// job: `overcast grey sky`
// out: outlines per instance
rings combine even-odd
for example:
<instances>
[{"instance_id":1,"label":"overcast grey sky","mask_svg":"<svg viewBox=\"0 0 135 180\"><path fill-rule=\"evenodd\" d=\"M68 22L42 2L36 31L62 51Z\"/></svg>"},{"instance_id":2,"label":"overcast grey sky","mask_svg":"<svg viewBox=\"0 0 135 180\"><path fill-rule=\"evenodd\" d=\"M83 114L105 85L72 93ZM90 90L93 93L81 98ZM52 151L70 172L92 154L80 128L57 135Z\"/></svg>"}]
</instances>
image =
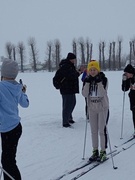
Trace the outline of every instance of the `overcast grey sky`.
<instances>
[{"instance_id":1,"label":"overcast grey sky","mask_svg":"<svg viewBox=\"0 0 135 180\"><path fill-rule=\"evenodd\" d=\"M39 51L39 57L42 59L44 57L45 53L46 42L57 38L61 41L62 47L62 57L65 57L68 52L72 50L71 44L74 37L75 38L84 37L84 39L88 37L94 45L93 49L94 53L93 58L98 58L98 43L104 40L107 44L112 41L116 41L119 36L123 38L123 51L128 52L129 48L128 44L131 39L135 37L135 0L0 0L0 56L5 55L5 43L9 41L16 45L19 41L23 41L27 47L27 41L29 37L35 37Z\"/></svg>"}]
</instances>

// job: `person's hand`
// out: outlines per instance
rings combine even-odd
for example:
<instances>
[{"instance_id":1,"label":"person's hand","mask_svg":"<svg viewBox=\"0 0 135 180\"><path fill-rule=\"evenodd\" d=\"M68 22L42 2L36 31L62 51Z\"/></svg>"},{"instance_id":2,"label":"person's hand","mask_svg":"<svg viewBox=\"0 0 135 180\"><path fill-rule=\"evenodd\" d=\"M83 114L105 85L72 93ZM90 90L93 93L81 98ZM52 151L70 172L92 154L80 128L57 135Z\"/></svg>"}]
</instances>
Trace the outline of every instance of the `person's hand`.
<instances>
[{"instance_id":1,"label":"person's hand","mask_svg":"<svg viewBox=\"0 0 135 180\"><path fill-rule=\"evenodd\" d=\"M25 85L23 85L23 82L21 78L19 81L21 85L22 84L22 90L25 94L27 86Z\"/></svg>"},{"instance_id":2,"label":"person's hand","mask_svg":"<svg viewBox=\"0 0 135 180\"><path fill-rule=\"evenodd\" d=\"M95 83L98 83L102 81L100 74L96 75L94 79L95 79Z\"/></svg>"},{"instance_id":3,"label":"person's hand","mask_svg":"<svg viewBox=\"0 0 135 180\"><path fill-rule=\"evenodd\" d=\"M83 65L81 66L80 67L78 71L81 73L83 73L86 69Z\"/></svg>"},{"instance_id":4,"label":"person's hand","mask_svg":"<svg viewBox=\"0 0 135 180\"><path fill-rule=\"evenodd\" d=\"M84 79L84 82L92 83L94 81L95 77L93 77L90 75L88 76Z\"/></svg>"},{"instance_id":5,"label":"person's hand","mask_svg":"<svg viewBox=\"0 0 135 180\"><path fill-rule=\"evenodd\" d=\"M125 81L127 80L127 77L125 73L122 75L122 80Z\"/></svg>"},{"instance_id":6,"label":"person's hand","mask_svg":"<svg viewBox=\"0 0 135 180\"><path fill-rule=\"evenodd\" d=\"M23 85L22 90L25 94L26 90L27 86L25 85Z\"/></svg>"}]
</instances>

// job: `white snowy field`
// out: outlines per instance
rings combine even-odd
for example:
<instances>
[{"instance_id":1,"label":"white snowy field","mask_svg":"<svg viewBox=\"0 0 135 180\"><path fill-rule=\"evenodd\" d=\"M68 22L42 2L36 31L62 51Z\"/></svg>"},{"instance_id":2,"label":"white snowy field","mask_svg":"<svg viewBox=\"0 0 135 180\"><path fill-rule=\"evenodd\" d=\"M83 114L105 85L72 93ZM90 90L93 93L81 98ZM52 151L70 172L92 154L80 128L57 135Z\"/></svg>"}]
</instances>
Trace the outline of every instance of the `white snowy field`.
<instances>
[{"instance_id":1,"label":"white snowy field","mask_svg":"<svg viewBox=\"0 0 135 180\"><path fill-rule=\"evenodd\" d=\"M90 129L90 125L88 124L87 138L85 156L86 160L82 160L83 154L84 137L86 120L85 117L85 103L84 98L81 94L82 83L80 79L80 94L76 95L77 103L73 115L74 119L76 122L73 126L73 128L62 128L62 116L61 118L62 105L61 96L58 90L55 89L52 84L52 78L55 73L41 72L39 73L20 73L17 78L17 82L21 78L27 86L27 92L30 102L29 108L25 109L19 107L22 125L23 125L23 133L18 145L17 162L22 175L22 180L53 180L65 172L79 166L88 160L92 152ZM131 136L133 132L133 126L131 112L129 109L129 103L128 94L126 91L123 135L123 139L120 139L121 133L122 115L123 93L121 90L121 83L122 71L117 72L104 72L108 78L109 82L108 94L110 103L110 116L108 126L109 135L112 149L115 149L114 145L119 145ZM110 159L80 178L80 180L98 180L96 179L105 180L134 180L135 174L135 145L129 149L120 153L114 157L114 164L119 168L114 171L111 159ZM63 180L71 180L77 173L72 174L72 175L64 177ZM109 146L106 152L110 151ZM81 169L78 173L82 171Z\"/></svg>"}]
</instances>

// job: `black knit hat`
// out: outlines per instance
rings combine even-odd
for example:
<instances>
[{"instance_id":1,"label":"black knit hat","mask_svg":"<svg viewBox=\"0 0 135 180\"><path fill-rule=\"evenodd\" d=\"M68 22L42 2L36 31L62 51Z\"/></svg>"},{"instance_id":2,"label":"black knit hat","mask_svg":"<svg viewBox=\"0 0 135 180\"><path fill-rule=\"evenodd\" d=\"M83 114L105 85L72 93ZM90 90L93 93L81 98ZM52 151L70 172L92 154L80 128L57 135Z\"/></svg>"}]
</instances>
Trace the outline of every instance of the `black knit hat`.
<instances>
[{"instance_id":1,"label":"black knit hat","mask_svg":"<svg viewBox=\"0 0 135 180\"><path fill-rule=\"evenodd\" d=\"M76 55L70 52L69 52L66 59L69 60L76 59Z\"/></svg>"},{"instance_id":2,"label":"black knit hat","mask_svg":"<svg viewBox=\"0 0 135 180\"><path fill-rule=\"evenodd\" d=\"M133 66L130 64L129 64L125 67L124 72L125 72L133 74L135 74L135 70Z\"/></svg>"}]
</instances>

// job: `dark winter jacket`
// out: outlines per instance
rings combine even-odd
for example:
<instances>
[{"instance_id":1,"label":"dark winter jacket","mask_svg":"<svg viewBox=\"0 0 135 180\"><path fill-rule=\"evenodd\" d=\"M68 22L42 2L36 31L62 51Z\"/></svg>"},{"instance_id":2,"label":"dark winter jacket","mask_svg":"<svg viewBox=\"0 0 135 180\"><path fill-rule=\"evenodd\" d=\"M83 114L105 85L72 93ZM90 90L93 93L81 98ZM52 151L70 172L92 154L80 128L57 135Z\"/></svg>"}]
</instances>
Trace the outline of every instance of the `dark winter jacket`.
<instances>
[{"instance_id":1,"label":"dark winter jacket","mask_svg":"<svg viewBox=\"0 0 135 180\"><path fill-rule=\"evenodd\" d=\"M130 106L130 110L135 110L135 90L133 90L129 88L133 85L134 85L135 81L135 74L133 77L128 79L124 81L122 81L122 91L128 91L130 89L130 91L129 92Z\"/></svg>"},{"instance_id":2,"label":"dark winter jacket","mask_svg":"<svg viewBox=\"0 0 135 180\"><path fill-rule=\"evenodd\" d=\"M79 93L79 80L78 78L80 74L79 73L76 69L73 63L66 59L64 60L62 60L59 65L60 67L60 73L63 79L64 78L64 80L63 80L61 85L60 92L62 94L72 94Z\"/></svg>"}]
</instances>

